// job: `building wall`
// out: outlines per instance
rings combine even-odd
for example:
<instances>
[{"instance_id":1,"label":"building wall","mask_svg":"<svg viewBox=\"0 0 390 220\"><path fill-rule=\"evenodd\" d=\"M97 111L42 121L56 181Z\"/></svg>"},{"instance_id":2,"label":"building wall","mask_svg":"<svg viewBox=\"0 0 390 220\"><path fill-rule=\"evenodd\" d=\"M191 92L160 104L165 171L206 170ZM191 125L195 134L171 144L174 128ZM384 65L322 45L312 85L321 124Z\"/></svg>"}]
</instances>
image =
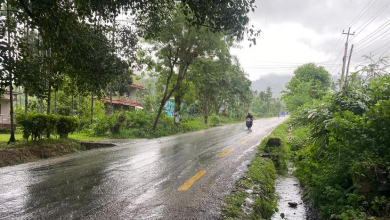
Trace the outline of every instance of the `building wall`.
<instances>
[{"instance_id":1,"label":"building wall","mask_svg":"<svg viewBox=\"0 0 390 220\"><path fill-rule=\"evenodd\" d=\"M10 104L8 100L0 100L1 110L1 111L0 115L8 115L9 117L10 113Z\"/></svg>"},{"instance_id":2,"label":"building wall","mask_svg":"<svg viewBox=\"0 0 390 220\"><path fill-rule=\"evenodd\" d=\"M10 123L10 104L8 100L0 100L1 109L0 118L0 126L3 127L5 127L1 125L9 125Z\"/></svg>"},{"instance_id":3,"label":"building wall","mask_svg":"<svg viewBox=\"0 0 390 220\"><path fill-rule=\"evenodd\" d=\"M130 98L131 98L135 99L136 97L137 88L130 87L129 89L128 96Z\"/></svg>"}]
</instances>

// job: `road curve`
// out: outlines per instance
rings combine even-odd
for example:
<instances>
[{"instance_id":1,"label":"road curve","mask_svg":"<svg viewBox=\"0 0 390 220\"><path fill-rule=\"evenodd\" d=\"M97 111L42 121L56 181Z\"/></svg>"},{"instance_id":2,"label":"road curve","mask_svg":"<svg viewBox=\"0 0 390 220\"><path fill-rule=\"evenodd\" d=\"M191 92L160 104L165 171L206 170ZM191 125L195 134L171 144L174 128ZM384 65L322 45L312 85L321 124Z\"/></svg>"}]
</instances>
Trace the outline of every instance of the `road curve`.
<instances>
[{"instance_id":1,"label":"road curve","mask_svg":"<svg viewBox=\"0 0 390 220\"><path fill-rule=\"evenodd\" d=\"M94 150L36 162L0 168L0 219L218 219L220 215L220 209L224 196L228 194L235 181L242 176L255 153L257 144L277 126L288 118L268 118L255 121L251 132L246 129L244 123L224 126L197 132L149 140L145 139L114 141L117 147Z\"/></svg>"}]
</instances>

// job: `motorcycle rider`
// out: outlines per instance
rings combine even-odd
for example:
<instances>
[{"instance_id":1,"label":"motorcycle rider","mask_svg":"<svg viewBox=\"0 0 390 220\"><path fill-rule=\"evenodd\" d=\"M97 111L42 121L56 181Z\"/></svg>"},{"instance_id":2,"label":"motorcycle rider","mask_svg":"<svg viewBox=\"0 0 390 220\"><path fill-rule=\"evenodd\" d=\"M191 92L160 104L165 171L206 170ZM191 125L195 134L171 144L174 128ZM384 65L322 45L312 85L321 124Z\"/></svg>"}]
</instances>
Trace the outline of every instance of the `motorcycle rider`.
<instances>
[{"instance_id":1,"label":"motorcycle rider","mask_svg":"<svg viewBox=\"0 0 390 220\"><path fill-rule=\"evenodd\" d=\"M253 116L249 111L248 114L246 117L246 119L250 118L253 122Z\"/></svg>"},{"instance_id":2,"label":"motorcycle rider","mask_svg":"<svg viewBox=\"0 0 390 220\"><path fill-rule=\"evenodd\" d=\"M252 129L251 128L253 124L253 117L249 111L248 114L246 117L246 125L248 129Z\"/></svg>"}]
</instances>

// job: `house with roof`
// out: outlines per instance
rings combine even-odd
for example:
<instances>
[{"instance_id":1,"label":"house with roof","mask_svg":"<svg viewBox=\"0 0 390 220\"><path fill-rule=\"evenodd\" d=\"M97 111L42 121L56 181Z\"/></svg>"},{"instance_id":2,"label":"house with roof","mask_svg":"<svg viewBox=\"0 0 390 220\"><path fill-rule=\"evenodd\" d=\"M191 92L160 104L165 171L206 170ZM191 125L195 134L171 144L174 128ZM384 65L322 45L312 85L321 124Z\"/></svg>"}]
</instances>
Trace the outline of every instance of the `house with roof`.
<instances>
[{"instance_id":1,"label":"house with roof","mask_svg":"<svg viewBox=\"0 0 390 220\"><path fill-rule=\"evenodd\" d=\"M136 80L134 76L133 77L133 83L129 85L129 89L128 90L123 96L117 96L112 98L112 104L114 111L117 110L132 110L143 109L143 102L142 93L145 88L140 81ZM107 115L111 113L110 100L110 98L101 98L103 99L99 99L104 102L106 107L106 113Z\"/></svg>"},{"instance_id":2,"label":"house with roof","mask_svg":"<svg viewBox=\"0 0 390 220\"><path fill-rule=\"evenodd\" d=\"M0 99L0 127L4 127L10 129L11 129L10 114L10 100L11 96L9 92L9 88L7 87L5 92ZM21 94L21 93L13 91L12 97L14 102L18 101L17 100L17 96Z\"/></svg>"}]
</instances>

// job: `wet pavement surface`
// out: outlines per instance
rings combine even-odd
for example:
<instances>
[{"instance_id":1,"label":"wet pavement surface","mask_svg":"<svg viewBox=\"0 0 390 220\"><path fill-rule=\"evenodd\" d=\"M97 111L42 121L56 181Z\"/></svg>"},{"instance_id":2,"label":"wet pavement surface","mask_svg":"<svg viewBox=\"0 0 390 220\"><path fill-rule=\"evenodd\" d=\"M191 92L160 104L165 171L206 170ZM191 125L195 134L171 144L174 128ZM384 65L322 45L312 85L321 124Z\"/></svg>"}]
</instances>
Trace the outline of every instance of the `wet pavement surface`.
<instances>
[{"instance_id":1,"label":"wet pavement surface","mask_svg":"<svg viewBox=\"0 0 390 220\"><path fill-rule=\"evenodd\" d=\"M0 168L0 219L218 219L220 215L219 210L224 198L229 192L236 180L242 176L256 151L256 147L264 137L268 135L276 126L284 121L288 117L256 120L251 131L247 130L244 123L224 126L197 132L150 140L143 139L110 141L117 145L116 147L92 150L66 156L13 166Z\"/></svg>"},{"instance_id":2,"label":"wet pavement surface","mask_svg":"<svg viewBox=\"0 0 390 220\"><path fill-rule=\"evenodd\" d=\"M289 220L303 220L307 218L306 213L306 209L305 204L302 200L302 189L300 186L299 180L292 174L294 170L291 163L287 175L279 176L276 181L276 185L275 187L276 193L278 197L278 212L274 214L271 220L278 220L282 219L280 215L283 212L285 216L284 219ZM290 202L298 204L296 207L292 207L287 203L292 203Z\"/></svg>"}]
</instances>

